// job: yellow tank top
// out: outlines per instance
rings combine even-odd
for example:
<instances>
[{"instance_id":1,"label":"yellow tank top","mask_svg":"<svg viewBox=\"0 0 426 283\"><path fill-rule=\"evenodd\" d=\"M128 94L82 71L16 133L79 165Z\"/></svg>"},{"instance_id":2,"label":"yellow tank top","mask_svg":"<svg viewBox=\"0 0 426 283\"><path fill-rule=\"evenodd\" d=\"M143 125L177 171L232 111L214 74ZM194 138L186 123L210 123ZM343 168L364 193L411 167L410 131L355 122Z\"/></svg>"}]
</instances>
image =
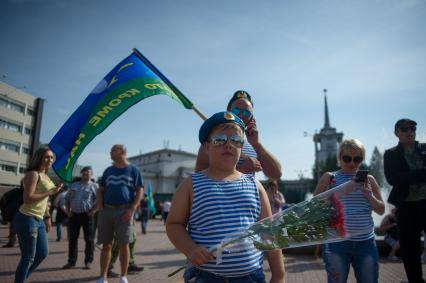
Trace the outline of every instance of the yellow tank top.
<instances>
[{"instance_id":1,"label":"yellow tank top","mask_svg":"<svg viewBox=\"0 0 426 283\"><path fill-rule=\"evenodd\" d=\"M33 216L39 219L43 219L44 214L47 206L48 198L47 196L40 201L29 204L25 203L21 205L19 211L23 214L27 215L28 216ZM40 178L36 186L35 193L43 193L55 188L55 185L48 176L43 174L44 175L40 175L39 174Z\"/></svg>"}]
</instances>

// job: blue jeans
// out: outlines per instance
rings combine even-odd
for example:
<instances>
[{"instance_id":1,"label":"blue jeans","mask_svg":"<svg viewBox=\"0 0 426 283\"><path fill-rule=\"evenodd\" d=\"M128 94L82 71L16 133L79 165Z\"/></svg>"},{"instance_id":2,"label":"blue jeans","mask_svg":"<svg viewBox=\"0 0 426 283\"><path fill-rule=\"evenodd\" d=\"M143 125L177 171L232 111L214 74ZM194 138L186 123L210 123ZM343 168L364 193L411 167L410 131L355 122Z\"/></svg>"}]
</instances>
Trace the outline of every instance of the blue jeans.
<instances>
[{"instance_id":1,"label":"blue jeans","mask_svg":"<svg viewBox=\"0 0 426 283\"><path fill-rule=\"evenodd\" d=\"M60 223L56 222L56 227L57 237L57 241L60 241L62 238L62 223Z\"/></svg>"},{"instance_id":2,"label":"blue jeans","mask_svg":"<svg viewBox=\"0 0 426 283\"><path fill-rule=\"evenodd\" d=\"M141 229L143 234L146 234L147 230L147 228L148 216L142 216L141 219Z\"/></svg>"},{"instance_id":3,"label":"blue jeans","mask_svg":"<svg viewBox=\"0 0 426 283\"><path fill-rule=\"evenodd\" d=\"M21 253L21 257L15 273L15 283L23 283L37 267L48 255L48 245L47 234L45 228L44 220L39 220L34 217L27 216L19 212L14 216L14 225L18 237Z\"/></svg>"},{"instance_id":4,"label":"blue jeans","mask_svg":"<svg viewBox=\"0 0 426 283\"><path fill-rule=\"evenodd\" d=\"M261 268L253 272L248 275L239 277L224 277L217 275L211 273L206 271L203 271L194 267L189 267L191 268L186 269L184 275L184 282L187 283L251 283L255 282L260 283L265 283L265 276Z\"/></svg>"},{"instance_id":5,"label":"blue jeans","mask_svg":"<svg viewBox=\"0 0 426 283\"><path fill-rule=\"evenodd\" d=\"M349 240L340 242L325 244L323 254L326 267L328 283L343 283L347 281L350 265L352 265L357 282L368 283L378 283L379 266L378 262L379 258L376 246L375 239L372 238L364 241L351 241Z\"/></svg>"}]
</instances>

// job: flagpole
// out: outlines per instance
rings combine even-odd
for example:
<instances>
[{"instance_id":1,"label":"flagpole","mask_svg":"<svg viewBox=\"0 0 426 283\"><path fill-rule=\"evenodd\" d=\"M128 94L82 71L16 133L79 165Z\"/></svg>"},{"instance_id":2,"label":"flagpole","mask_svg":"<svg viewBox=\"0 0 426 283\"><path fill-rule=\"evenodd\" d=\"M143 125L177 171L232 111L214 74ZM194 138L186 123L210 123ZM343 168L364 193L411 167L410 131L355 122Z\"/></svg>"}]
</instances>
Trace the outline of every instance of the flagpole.
<instances>
[{"instance_id":1,"label":"flagpole","mask_svg":"<svg viewBox=\"0 0 426 283\"><path fill-rule=\"evenodd\" d=\"M194 110L194 112L200 116L203 120L207 120L207 118L194 104L192 107L192 110Z\"/></svg>"},{"instance_id":2,"label":"flagpole","mask_svg":"<svg viewBox=\"0 0 426 283\"><path fill-rule=\"evenodd\" d=\"M144 62L150 64L153 69L154 73L156 70L162 78L163 76L164 78L172 87L175 90L182 96L183 96L185 100L189 101L191 104L191 109L204 120L207 120L207 116L206 116L191 102L166 78L164 77L159 70L155 68L155 67L147 58L143 56L141 52L135 48L132 48L133 52Z\"/></svg>"}]
</instances>

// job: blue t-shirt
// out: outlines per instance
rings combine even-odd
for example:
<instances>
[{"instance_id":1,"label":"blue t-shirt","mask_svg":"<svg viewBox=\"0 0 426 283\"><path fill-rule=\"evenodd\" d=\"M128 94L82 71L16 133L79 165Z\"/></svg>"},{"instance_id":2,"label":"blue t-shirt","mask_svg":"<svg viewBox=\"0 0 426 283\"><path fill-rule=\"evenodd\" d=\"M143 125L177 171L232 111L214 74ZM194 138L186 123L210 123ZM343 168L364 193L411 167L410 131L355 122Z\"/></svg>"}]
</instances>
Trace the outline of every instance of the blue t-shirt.
<instances>
[{"instance_id":1,"label":"blue t-shirt","mask_svg":"<svg viewBox=\"0 0 426 283\"><path fill-rule=\"evenodd\" d=\"M108 167L104 172L100 183L105 189L103 196L104 204L113 205L123 205L130 204L134 201L135 195L135 189L138 187L143 187L143 182L142 177L137 167L130 165L124 168L119 168L112 166Z\"/></svg>"}]
</instances>

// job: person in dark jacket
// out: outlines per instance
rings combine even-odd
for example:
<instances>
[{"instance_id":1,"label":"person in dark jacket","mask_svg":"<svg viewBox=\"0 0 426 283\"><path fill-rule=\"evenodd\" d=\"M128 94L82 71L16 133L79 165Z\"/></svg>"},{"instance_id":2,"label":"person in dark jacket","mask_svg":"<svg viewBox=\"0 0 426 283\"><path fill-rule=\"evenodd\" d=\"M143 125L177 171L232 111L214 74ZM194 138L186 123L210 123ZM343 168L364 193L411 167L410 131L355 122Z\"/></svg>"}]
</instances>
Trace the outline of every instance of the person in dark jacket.
<instances>
[{"instance_id":1,"label":"person in dark jacket","mask_svg":"<svg viewBox=\"0 0 426 283\"><path fill-rule=\"evenodd\" d=\"M384 158L384 169L386 178L389 184L393 186L392 190L387 201L396 206L397 210L396 216L400 234L400 247L401 255L409 282L425 282L423 279L421 261L421 232L426 230L426 188L426 144L415 141L416 133L416 122L410 119L401 119L396 122L394 132L400 141L397 146L385 151Z\"/></svg>"}]
</instances>

